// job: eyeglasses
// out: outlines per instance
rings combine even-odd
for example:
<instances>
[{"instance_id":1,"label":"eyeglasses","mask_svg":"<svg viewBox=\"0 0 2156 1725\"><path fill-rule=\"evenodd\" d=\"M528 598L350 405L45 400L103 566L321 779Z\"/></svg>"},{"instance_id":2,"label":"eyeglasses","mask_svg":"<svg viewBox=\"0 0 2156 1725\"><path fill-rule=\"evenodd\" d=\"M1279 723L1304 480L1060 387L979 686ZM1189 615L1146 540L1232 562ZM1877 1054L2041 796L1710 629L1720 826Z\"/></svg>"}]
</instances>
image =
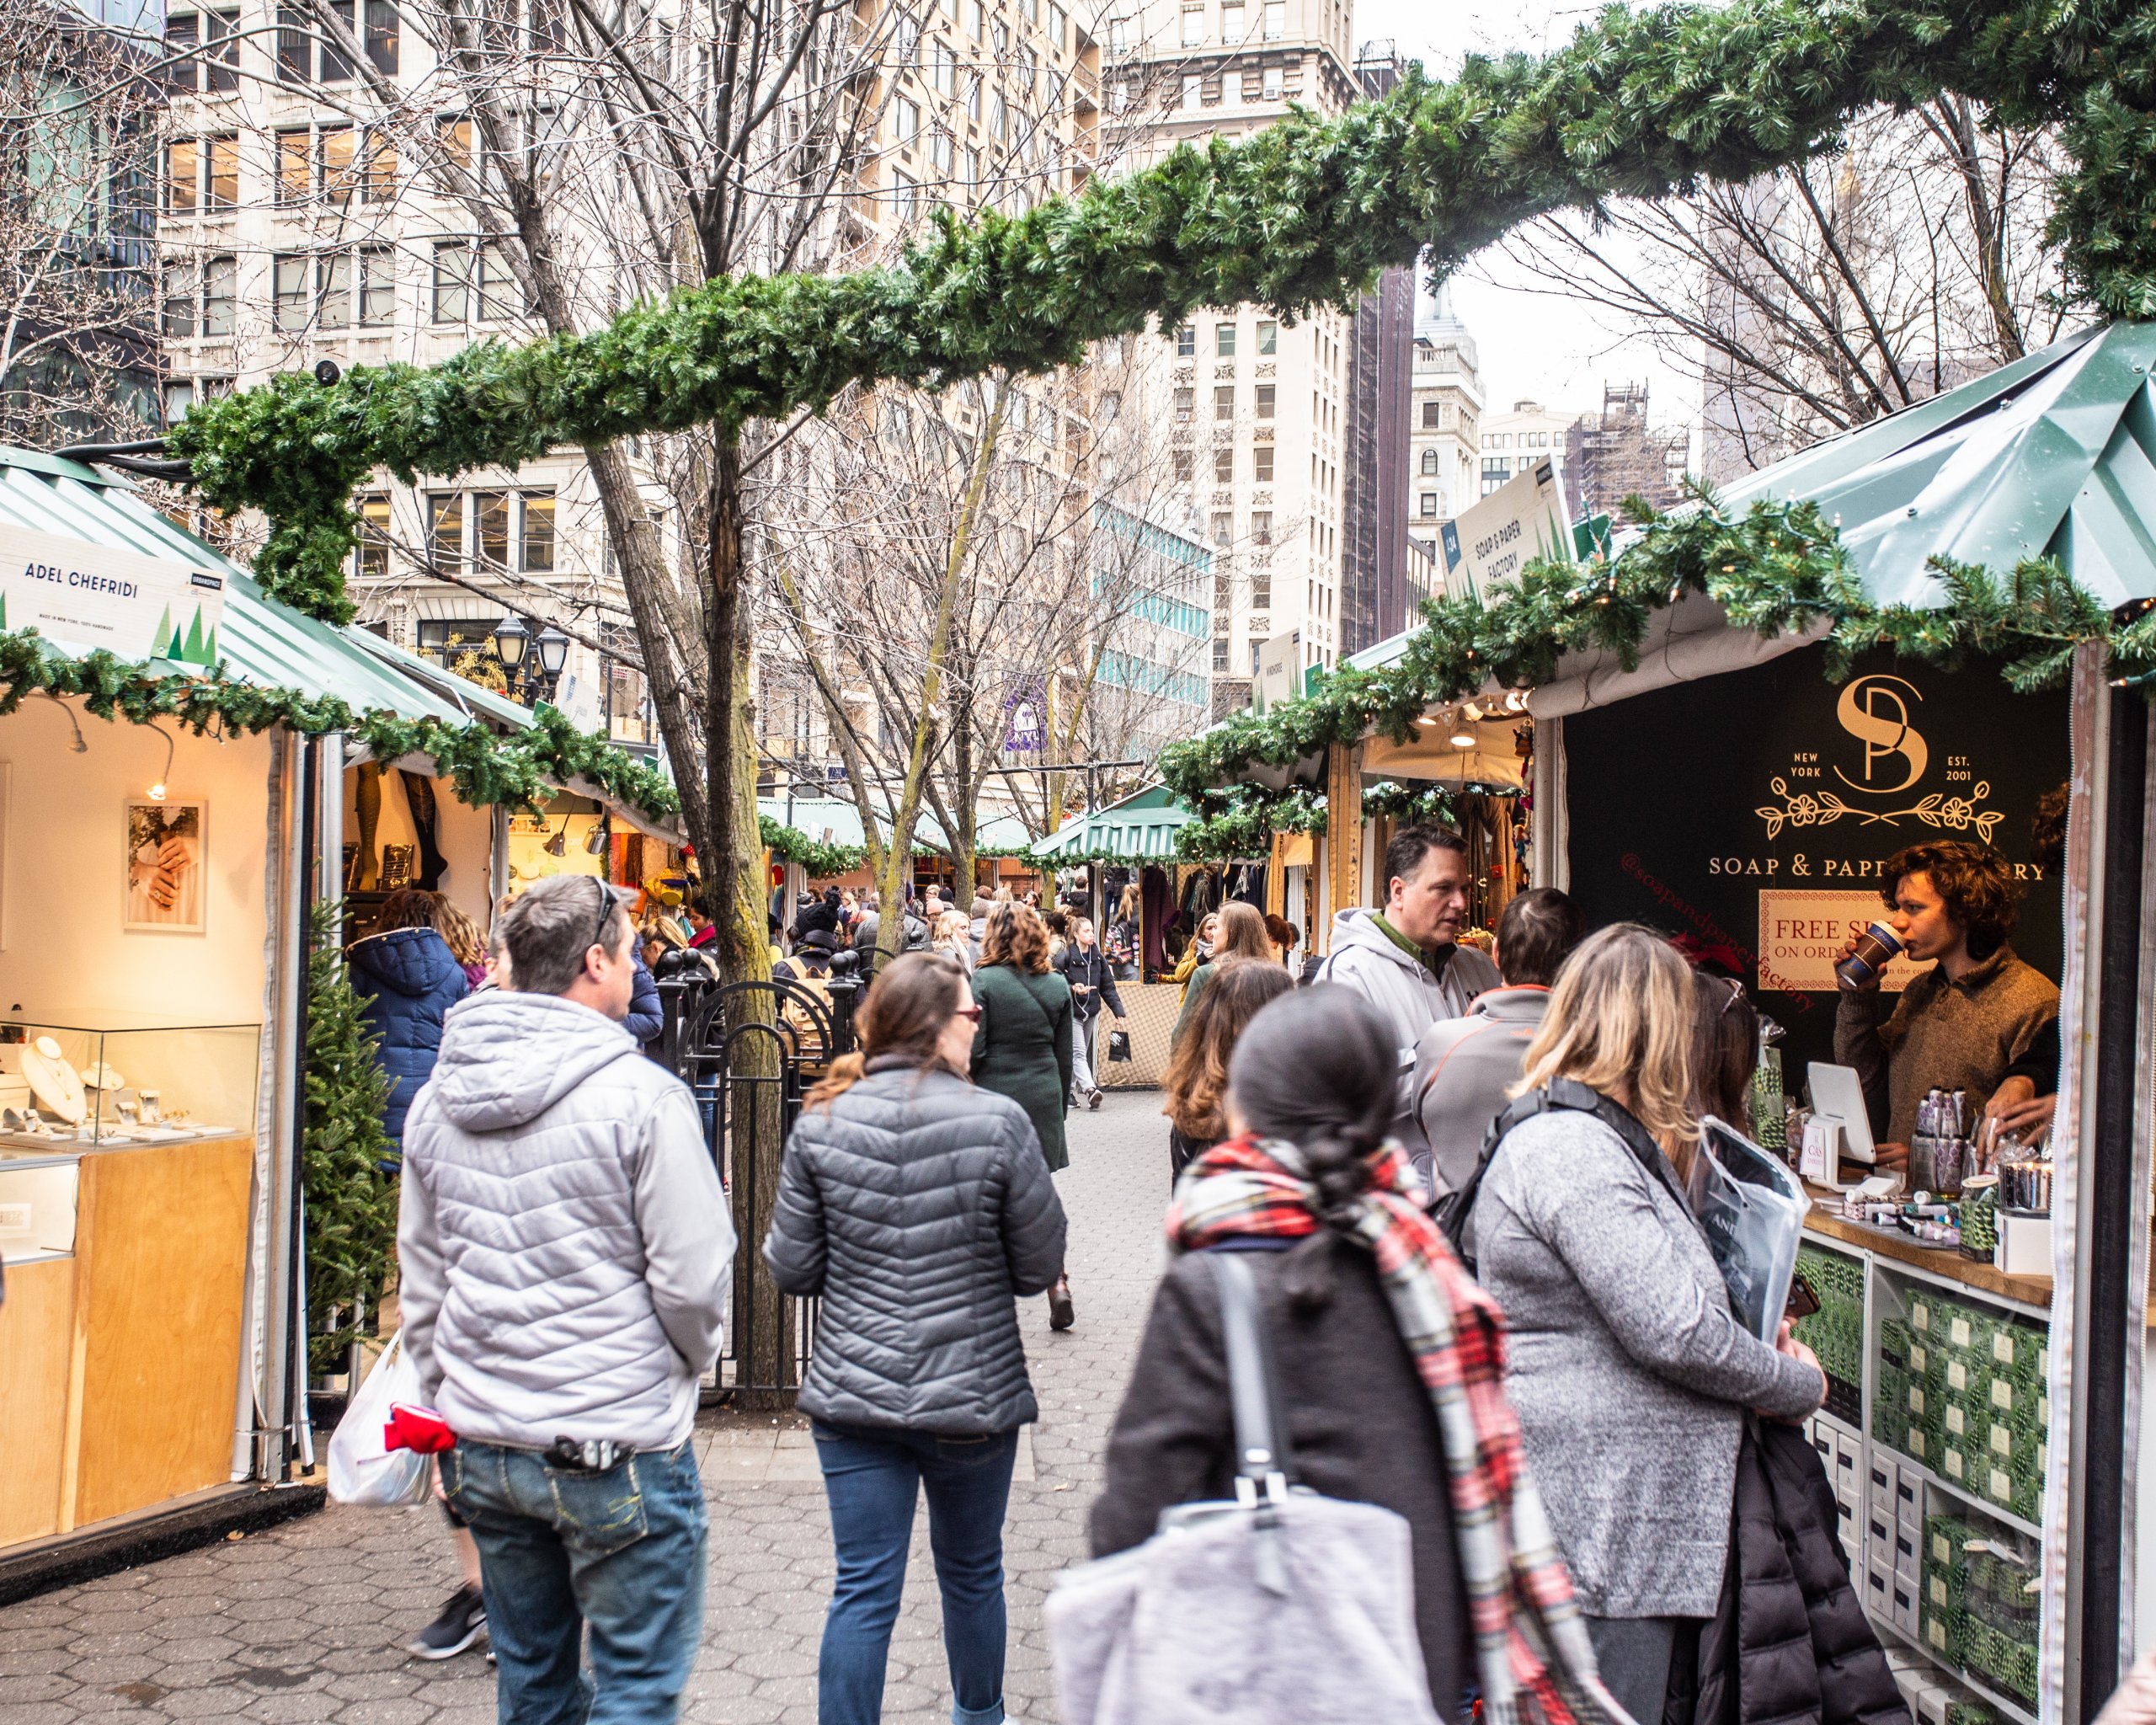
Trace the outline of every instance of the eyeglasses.
<instances>
[{"instance_id":1,"label":"eyeglasses","mask_svg":"<svg viewBox=\"0 0 2156 1725\"><path fill-rule=\"evenodd\" d=\"M977 1025L983 1017L983 1009L978 1003L954 1009L955 1016L961 1017Z\"/></svg>"},{"instance_id":2,"label":"eyeglasses","mask_svg":"<svg viewBox=\"0 0 2156 1725\"><path fill-rule=\"evenodd\" d=\"M1721 1010L1725 1013L1745 996L1743 985L1739 978L1723 979L1729 984L1729 993Z\"/></svg>"}]
</instances>

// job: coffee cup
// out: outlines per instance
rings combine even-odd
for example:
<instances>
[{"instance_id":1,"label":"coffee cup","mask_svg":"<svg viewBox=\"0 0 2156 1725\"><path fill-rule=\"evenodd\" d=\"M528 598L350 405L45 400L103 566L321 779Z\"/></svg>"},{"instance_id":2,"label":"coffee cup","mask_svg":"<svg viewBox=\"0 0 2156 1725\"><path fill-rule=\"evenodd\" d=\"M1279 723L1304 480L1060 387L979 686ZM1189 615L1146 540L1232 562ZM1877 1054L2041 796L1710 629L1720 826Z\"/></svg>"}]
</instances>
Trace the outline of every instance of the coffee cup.
<instances>
[{"instance_id":1,"label":"coffee cup","mask_svg":"<svg viewBox=\"0 0 2156 1725\"><path fill-rule=\"evenodd\" d=\"M1854 988L1867 987L1882 977L1887 964L1903 950L1903 943L1890 926L1876 920L1870 923L1858 939L1854 948L1835 965L1836 974L1846 985Z\"/></svg>"}]
</instances>

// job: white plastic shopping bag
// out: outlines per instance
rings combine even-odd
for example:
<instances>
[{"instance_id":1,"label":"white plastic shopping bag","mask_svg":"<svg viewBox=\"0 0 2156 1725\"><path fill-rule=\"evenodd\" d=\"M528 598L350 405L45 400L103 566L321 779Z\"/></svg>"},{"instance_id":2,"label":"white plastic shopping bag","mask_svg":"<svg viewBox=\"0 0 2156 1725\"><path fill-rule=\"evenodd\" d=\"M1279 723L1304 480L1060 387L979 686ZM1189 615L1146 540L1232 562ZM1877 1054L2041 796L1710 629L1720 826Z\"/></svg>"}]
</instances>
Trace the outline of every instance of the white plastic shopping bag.
<instances>
[{"instance_id":1,"label":"white plastic shopping bag","mask_svg":"<svg viewBox=\"0 0 2156 1725\"><path fill-rule=\"evenodd\" d=\"M416 1371L406 1359L400 1331L384 1349L337 1426L328 1448L328 1492L333 1499L343 1504L381 1507L403 1506L421 1503L429 1492L430 1456L407 1449L388 1450L385 1445L385 1430L394 1403L418 1404L421 1398Z\"/></svg>"}]
</instances>

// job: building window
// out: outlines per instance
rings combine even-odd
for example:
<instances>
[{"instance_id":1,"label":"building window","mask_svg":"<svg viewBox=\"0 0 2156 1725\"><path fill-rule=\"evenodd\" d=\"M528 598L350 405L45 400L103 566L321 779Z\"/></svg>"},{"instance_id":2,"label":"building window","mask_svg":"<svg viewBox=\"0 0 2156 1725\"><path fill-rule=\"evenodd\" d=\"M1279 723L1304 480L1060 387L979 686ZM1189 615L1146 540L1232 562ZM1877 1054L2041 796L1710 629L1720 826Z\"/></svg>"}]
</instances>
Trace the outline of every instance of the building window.
<instances>
[{"instance_id":1,"label":"building window","mask_svg":"<svg viewBox=\"0 0 2156 1725\"><path fill-rule=\"evenodd\" d=\"M1215 674L1225 674L1230 669L1230 643L1227 638L1216 637L1213 642L1212 668Z\"/></svg>"},{"instance_id":2,"label":"building window","mask_svg":"<svg viewBox=\"0 0 2156 1725\"><path fill-rule=\"evenodd\" d=\"M196 322L195 287L192 269L185 264L169 264L163 270L163 333L168 338L183 339L195 335Z\"/></svg>"},{"instance_id":3,"label":"building window","mask_svg":"<svg viewBox=\"0 0 2156 1725\"><path fill-rule=\"evenodd\" d=\"M939 131L931 134L928 145L928 155L931 165L947 180L951 174L955 154L953 141L949 133Z\"/></svg>"},{"instance_id":4,"label":"building window","mask_svg":"<svg viewBox=\"0 0 2156 1725\"><path fill-rule=\"evenodd\" d=\"M313 260L305 255L287 254L276 256L273 260L274 326L280 331L290 333L305 330L309 320L309 291Z\"/></svg>"},{"instance_id":5,"label":"building window","mask_svg":"<svg viewBox=\"0 0 2156 1725\"><path fill-rule=\"evenodd\" d=\"M360 202L364 205L386 204L394 200L399 161L393 142L383 136L371 136L364 158L360 185Z\"/></svg>"},{"instance_id":6,"label":"building window","mask_svg":"<svg viewBox=\"0 0 2156 1725\"><path fill-rule=\"evenodd\" d=\"M965 25L968 35L976 41L982 40L985 28L984 8L981 0L965 0Z\"/></svg>"},{"instance_id":7,"label":"building window","mask_svg":"<svg viewBox=\"0 0 2156 1725\"><path fill-rule=\"evenodd\" d=\"M276 171L275 198L277 204L286 206L304 202L311 193L311 134L306 127L279 131L276 137Z\"/></svg>"},{"instance_id":8,"label":"building window","mask_svg":"<svg viewBox=\"0 0 2156 1725\"><path fill-rule=\"evenodd\" d=\"M459 323L468 321L472 253L468 243L461 240L437 243L434 248L432 318L434 323Z\"/></svg>"},{"instance_id":9,"label":"building window","mask_svg":"<svg viewBox=\"0 0 2156 1725\"><path fill-rule=\"evenodd\" d=\"M1193 388L1186 386L1175 388L1173 401L1173 413L1176 423L1187 423L1193 419L1194 394Z\"/></svg>"},{"instance_id":10,"label":"building window","mask_svg":"<svg viewBox=\"0 0 2156 1725\"><path fill-rule=\"evenodd\" d=\"M489 243L478 248L477 261L478 291L477 317L480 321L499 321L515 315L518 298L514 275L499 245Z\"/></svg>"},{"instance_id":11,"label":"building window","mask_svg":"<svg viewBox=\"0 0 2156 1725\"><path fill-rule=\"evenodd\" d=\"M1275 416L1276 396L1276 386L1270 384L1258 384L1256 388L1256 416L1261 419L1273 419Z\"/></svg>"},{"instance_id":12,"label":"building window","mask_svg":"<svg viewBox=\"0 0 2156 1725\"><path fill-rule=\"evenodd\" d=\"M1232 543L1234 537L1233 517L1231 512L1214 511L1209 515L1209 535L1215 546L1225 548Z\"/></svg>"},{"instance_id":13,"label":"building window","mask_svg":"<svg viewBox=\"0 0 2156 1725\"><path fill-rule=\"evenodd\" d=\"M1261 484L1269 484L1273 482L1275 448L1272 444L1259 444L1253 447L1253 478L1255 482Z\"/></svg>"},{"instance_id":14,"label":"building window","mask_svg":"<svg viewBox=\"0 0 2156 1725\"><path fill-rule=\"evenodd\" d=\"M204 45L206 54L204 67L205 88L211 93L230 93L238 88L238 12L232 11L207 13Z\"/></svg>"},{"instance_id":15,"label":"building window","mask_svg":"<svg viewBox=\"0 0 2156 1725\"><path fill-rule=\"evenodd\" d=\"M1262 357L1275 355L1278 348L1278 323L1272 319L1261 319L1257 325L1257 353Z\"/></svg>"},{"instance_id":16,"label":"building window","mask_svg":"<svg viewBox=\"0 0 2156 1725\"><path fill-rule=\"evenodd\" d=\"M365 45L367 57L376 69L387 76L394 76L398 71L399 40L398 15L393 0L366 0L366 31Z\"/></svg>"},{"instance_id":17,"label":"building window","mask_svg":"<svg viewBox=\"0 0 2156 1725\"><path fill-rule=\"evenodd\" d=\"M361 248L357 254L360 275L359 323L364 328L384 328L393 323L395 296L393 255L389 248L382 247Z\"/></svg>"},{"instance_id":18,"label":"building window","mask_svg":"<svg viewBox=\"0 0 2156 1725\"><path fill-rule=\"evenodd\" d=\"M1215 335L1216 357L1233 358L1236 352L1237 327L1233 322L1216 324Z\"/></svg>"},{"instance_id":19,"label":"building window","mask_svg":"<svg viewBox=\"0 0 2156 1725\"><path fill-rule=\"evenodd\" d=\"M1214 392L1214 418L1216 422L1233 420L1235 408L1235 387L1231 384L1216 386Z\"/></svg>"},{"instance_id":20,"label":"building window","mask_svg":"<svg viewBox=\"0 0 2156 1725\"><path fill-rule=\"evenodd\" d=\"M1285 0L1262 0L1261 17L1262 40L1268 41L1280 40L1284 35Z\"/></svg>"},{"instance_id":21,"label":"building window","mask_svg":"<svg viewBox=\"0 0 2156 1725\"><path fill-rule=\"evenodd\" d=\"M163 47L167 62L163 75L168 88L190 93L197 89L200 76L200 26L197 16L192 13L173 13L167 18L163 35Z\"/></svg>"},{"instance_id":22,"label":"building window","mask_svg":"<svg viewBox=\"0 0 2156 1725\"><path fill-rule=\"evenodd\" d=\"M896 99L893 105L893 134L896 142L902 146L910 147L916 142L921 126L921 110L918 104L909 99L901 97Z\"/></svg>"},{"instance_id":23,"label":"building window","mask_svg":"<svg viewBox=\"0 0 2156 1725\"><path fill-rule=\"evenodd\" d=\"M1442 428L1443 403L1434 401L1428 401L1421 404L1421 420L1422 428L1426 430L1435 430Z\"/></svg>"},{"instance_id":24,"label":"building window","mask_svg":"<svg viewBox=\"0 0 2156 1725\"><path fill-rule=\"evenodd\" d=\"M238 137L228 136L205 139L208 174L207 209L214 211L235 210L239 201Z\"/></svg>"},{"instance_id":25,"label":"building window","mask_svg":"<svg viewBox=\"0 0 2156 1725\"><path fill-rule=\"evenodd\" d=\"M1259 567L1252 574L1251 605L1254 609L1269 610L1272 605L1271 574L1269 569Z\"/></svg>"},{"instance_id":26,"label":"building window","mask_svg":"<svg viewBox=\"0 0 2156 1725\"><path fill-rule=\"evenodd\" d=\"M1203 81L1201 76L1194 74L1182 76L1181 85L1181 107L1185 111L1195 111L1202 106Z\"/></svg>"},{"instance_id":27,"label":"building window","mask_svg":"<svg viewBox=\"0 0 2156 1725\"><path fill-rule=\"evenodd\" d=\"M1245 30L1246 7L1242 0L1226 0L1222 8L1222 38L1224 42L1230 45L1240 43L1243 39Z\"/></svg>"},{"instance_id":28,"label":"building window","mask_svg":"<svg viewBox=\"0 0 2156 1725\"><path fill-rule=\"evenodd\" d=\"M359 510L360 530L355 571L362 578L382 578L387 574L392 519L389 497L377 494L361 499Z\"/></svg>"},{"instance_id":29,"label":"building window","mask_svg":"<svg viewBox=\"0 0 2156 1725\"><path fill-rule=\"evenodd\" d=\"M174 215L194 215L199 208L199 168L200 152L198 140L181 139L169 144L167 155L166 200L168 211Z\"/></svg>"},{"instance_id":30,"label":"building window","mask_svg":"<svg viewBox=\"0 0 2156 1725\"><path fill-rule=\"evenodd\" d=\"M1261 546L1267 546L1273 542L1272 525L1272 515L1270 511L1255 511L1251 517L1251 537L1253 543Z\"/></svg>"},{"instance_id":31,"label":"building window","mask_svg":"<svg viewBox=\"0 0 2156 1725\"><path fill-rule=\"evenodd\" d=\"M228 255L210 258L204 268L203 312L200 333L207 337L230 336L234 333L237 291L237 259Z\"/></svg>"},{"instance_id":32,"label":"building window","mask_svg":"<svg viewBox=\"0 0 2156 1725\"><path fill-rule=\"evenodd\" d=\"M521 498L520 553L523 569L529 573L549 573L555 568L555 498L552 493L526 492Z\"/></svg>"},{"instance_id":33,"label":"building window","mask_svg":"<svg viewBox=\"0 0 2156 1725\"><path fill-rule=\"evenodd\" d=\"M1172 451L1173 471L1176 480L1181 483L1188 483L1194 478L1194 460L1193 451L1187 449L1177 449Z\"/></svg>"},{"instance_id":34,"label":"building window","mask_svg":"<svg viewBox=\"0 0 2156 1725\"><path fill-rule=\"evenodd\" d=\"M1203 7L1186 7L1181 10L1181 45L1186 48L1197 47L1203 43L1205 16Z\"/></svg>"},{"instance_id":35,"label":"building window","mask_svg":"<svg viewBox=\"0 0 2156 1725\"><path fill-rule=\"evenodd\" d=\"M1426 491L1420 494L1418 503L1419 515L1427 519L1435 518L1438 512L1438 498L1437 493Z\"/></svg>"},{"instance_id":36,"label":"building window","mask_svg":"<svg viewBox=\"0 0 2156 1725\"><path fill-rule=\"evenodd\" d=\"M1277 101L1282 99L1283 93L1283 69L1276 66L1265 68L1262 74L1262 95L1265 101ZM1267 7L1268 13L1273 8Z\"/></svg>"},{"instance_id":37,"label":"building window","mask_svg":"<svg viewBox=\"0 0 2156 1725\"><path fill-rule=\"evenodd\" d=\"M355 168L356 136L353 128L348 126L325 128L318 134L323 196L329 202L341 204L350 200L357 186Z\"/></svg>"},{"instance_id":38,"label":"building window","mask_svg":"<svg viewBox=\"0 0 2156 1725\"><path fill-rule=\"evenodd\" d=\"M428 558L436 566L460 564L463 556L464 498L462 493L439 493L428 495Z\"/></svg>"},{"instance_id":39,"label":"building window","mask_svg":"<svg viewBox=\"0 0 2156 1725\"><path fill-rule=\"evenodd\" d=\"M1440 471L1439 451L1433 447L1422 451L1420 470L1423 475L1438 475Z\"/></svg>"},{"instance_id":40,"label":"building window","mask_svg":"<svg viewBox=\"0 0 2156 1725\"><path fill-rule=\"evenodd\" d=\"M938 93L947 97L956 93L956 59L953 49L939 38L931 43L929 67L931 84Z\"/></svg>"},{"instance_id":41,"label":"building window","mask_svg":"<svg viewBox=\"0 0 2156 1725\"><path fill-rule=\"evenodd\" d=\"M894 211L898 219L903 224L910 224L916 219L919 207L918 185L913 178L900 171L894 171L893 186Z\"/></svg>"},{"instance_id":42,"label":"building window","mask_svg":"<svg viewBox=\"0 0 2156 1725\"><path fill-rule=\"evenodd\" d=\"M1234 455L1232 446L1224 446L1214 450L1214 477L1217 484L1229 484L1233 482Z\"/></svg>"},{"instance_id":43,"label":"building window","mask_svg":"<svg viewBox=\"0 0 2156 1725\"><path fill-rule=\"evenodd\" d=\"M1177 357L1187 358L1193 357L1195 351L1196 332L1194 324L1186 324L1178 328L1176 333L1177 352Z\"/></svg>"},{"instance_id":44,"label":"building window","mask_svg":"<svg viewBox=\"0 0 2156 1725\"><path fill-rule=\"evenodd\" d=\"M319 328L325 329L344 329L350 326L353 311L352 276L353 259L350 252L339 251L317 259Z\"/></svg>"}]
</instances>

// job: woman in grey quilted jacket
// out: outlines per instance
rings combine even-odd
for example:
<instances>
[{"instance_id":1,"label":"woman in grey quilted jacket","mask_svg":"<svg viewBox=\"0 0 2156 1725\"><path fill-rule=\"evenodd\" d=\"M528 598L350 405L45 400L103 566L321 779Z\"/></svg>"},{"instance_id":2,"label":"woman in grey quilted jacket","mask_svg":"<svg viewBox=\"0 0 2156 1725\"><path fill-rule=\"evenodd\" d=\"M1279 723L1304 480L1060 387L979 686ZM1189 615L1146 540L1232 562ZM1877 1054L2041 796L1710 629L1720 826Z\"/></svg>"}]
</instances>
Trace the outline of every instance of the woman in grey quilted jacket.
<instances>
[{"instance_id":1,"label":"woman in grey quilted jacket","mask_svg":"<svg viewBox=\"0 0 2156 1725\"><path fill-rule=\"evenodd\" d=\"M819 1725L873 1725L879 1717L891 1631L899 1609L915 1503L925 1486L958 1725L1000 1725L1006 1633L1001 1540L1019 1426L1038 1418L1017 1322L1015 1299L1042 1292L1061 1268L1066 1223L1032 1124L1018 1103L977 1087L968 1078L978 1013L964 971L947 955L902 955L878 976L856 1016L863 1052L841 1059L810 1097L787 1146L765 1258L783 1292L823 1301L799 1407L809 1415L832 1519L838 1571L819 1659Z\"/></svg>"}]
</instances>

